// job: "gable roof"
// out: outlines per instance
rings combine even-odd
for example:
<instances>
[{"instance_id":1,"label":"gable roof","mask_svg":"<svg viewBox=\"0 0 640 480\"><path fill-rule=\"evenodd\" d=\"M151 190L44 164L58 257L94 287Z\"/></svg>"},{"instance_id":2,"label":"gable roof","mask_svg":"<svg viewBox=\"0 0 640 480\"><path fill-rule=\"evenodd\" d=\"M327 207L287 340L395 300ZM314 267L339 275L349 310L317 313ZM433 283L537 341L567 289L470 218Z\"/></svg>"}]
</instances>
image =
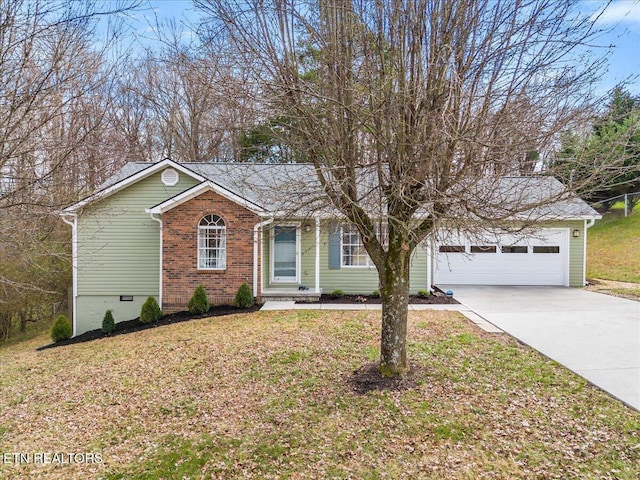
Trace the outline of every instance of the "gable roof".
<instances>
[{"instance_id":1,"label":"gable roof","mask_svg":"<svg viewBox=\"0 0 640 480\"><path fill-rule=\"evenodd\" d=\"M180 172L190 176L200 182L204 182L205 178L185 166L170 159L165 159L156 163L128 163L117 173L111 177L99 187L96 192L80 201L62 210L61 215L76 213L87 205L108 197L123 189L168 167L174 168Z\"/></svg>"},{"instance_id":2,"label":"gable roof","mask_svg":"<svg viewBox=\"0 0 640 480\"><path fill-rule=\"evenodd\" d=\"M76 212L88 204L111 195L132 184L169 166L196 179L201 183L175 196L147 209L147 212L161 213L208 190L212 190L258 214L277 215L283 213L305 215L339 216L338 211L326 206L326 197L316 176L314 166L310 164L203 163L179 163L166 159L157 163L128 163L120 171L105 182L96 193L65 209L62 214ZM504 202L505 207L516 202L532 206L515 216L516 219L585 219L602 218L599 214L583 200L575 195L563 193L566 188L556 179L549 176L500 177L491 187L497 198L496 205ZM484 198L483 185L476 185L475 190L479 191L476 201L481 203ZM472 192L464 201L473 203L475 196ZM372 176L363 171L364 178ZM544 200L556 199L550 203Z\"/></svg>"},{"instance_id":3,"label":"gable roof","mask_svg":"<svg viewBox=\"0 0 640 480\"><path fill-rule=\"evenodd\" d=\"M178 206L208 191L212 191L242 206L255 213L260 214L267 213L263 207L244 198L239 196L230 190L221 186L214 182L207 180L197 185L146 210L147 213L156 214L161 214Z\"/></svg>"}]
</instances>

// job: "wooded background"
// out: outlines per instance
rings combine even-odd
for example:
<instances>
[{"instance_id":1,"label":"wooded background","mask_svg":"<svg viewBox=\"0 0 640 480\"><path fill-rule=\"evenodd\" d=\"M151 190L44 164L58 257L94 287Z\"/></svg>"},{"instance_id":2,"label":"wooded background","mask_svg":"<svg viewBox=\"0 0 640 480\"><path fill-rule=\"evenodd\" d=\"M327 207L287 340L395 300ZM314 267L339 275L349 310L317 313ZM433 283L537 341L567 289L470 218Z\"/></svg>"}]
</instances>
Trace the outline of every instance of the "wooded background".
<instances>
[{"instance_id":1,"label":"wooded background","mask_svg":"<svg viewBox=\"0 0 640 480\"><path fill-rule=\"evenodd\" d=\"M292 153L298 138L293 138L292 117L270 109L274 84L260 83L258 63L248 64L248 53L214 17L215 7L229 2L196 2L204 14L187 37L182 24L151 25L159 38L153 45L137 42L128 16L149 6L140 1L74 2L68 4L51 0L4 0L0 7L0 341L27 329L30 322L47 324L58 310L65 310L71 281L70 228L59 219L60 209L88 195L128 161L152 162L168 157L180 162L243 161L286 162L305 159ZM583 65L582 75L573 77L584 93L583 101L573 105L542 145L528 143L531 131L521 131L522 138L513 138L517 129L501 132L505 122L496 122L491 158L505 158L494 167L526 175L546 168L593 202L621 193L639 191L637 166L640 161L640 99L622 86L599 97L591 87L603 69L603 53ZM541 110L535 111L525 91L515 93L506 110L495 113L494 119L512 118L509 124L535 129L550 119ZM306 67L306 85L319 85L314 71L322 56L311 42L298 53L297 64ZM610 174L609 180L589 189L595 169L601 179ZM598 38L593 25L582 41ZM520 142L519 156L504 148ZM518 40L524 42L537 32L532 23L530 32ZM269 71L264 70L264 83L269 79ZM540 69L548 59L539 60Z\"/></svg>"}]
</instances>

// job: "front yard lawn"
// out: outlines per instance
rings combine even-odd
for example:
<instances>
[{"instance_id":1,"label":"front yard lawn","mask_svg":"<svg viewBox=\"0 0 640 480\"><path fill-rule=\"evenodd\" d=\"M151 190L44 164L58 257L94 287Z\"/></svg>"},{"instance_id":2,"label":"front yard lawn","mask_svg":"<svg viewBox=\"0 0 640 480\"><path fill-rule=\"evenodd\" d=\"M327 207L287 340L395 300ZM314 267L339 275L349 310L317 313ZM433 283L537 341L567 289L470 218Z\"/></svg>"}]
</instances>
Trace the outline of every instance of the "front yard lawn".
<instances>
[{"instance_id":1,"label":"front yard lawn","mask_svg":"<svg viewBox=\"0 0 640 480\"><path fill-rule=\"evenodd\" d=\"M640 462L640 415L570 372L505 335L485 334L455 312L410 312L409 333L413 377L398 388L383 390L358 389L352 377L378 358L379 312L296 311L288 312L261 312L198 320L95 341L36 352L45 337L0 349L0 452L46 452L99 453L102 463L47 464L0 462L0 478L104 478L108 479L209 478L435 478L607 478L636 479Z\"/></svg>"},{"instance_id":2,"label":"front yard lawn","mask_svg":"<svg viewBox=\"0 0 640 480\"><path fill-rule=\"evenodd\" d=\"M612 210L588 230L587 277L591 278L640 283L640 208L636 208L633 213L626 218L622 216L619 210Z\"/></svg>"}]
</instances>

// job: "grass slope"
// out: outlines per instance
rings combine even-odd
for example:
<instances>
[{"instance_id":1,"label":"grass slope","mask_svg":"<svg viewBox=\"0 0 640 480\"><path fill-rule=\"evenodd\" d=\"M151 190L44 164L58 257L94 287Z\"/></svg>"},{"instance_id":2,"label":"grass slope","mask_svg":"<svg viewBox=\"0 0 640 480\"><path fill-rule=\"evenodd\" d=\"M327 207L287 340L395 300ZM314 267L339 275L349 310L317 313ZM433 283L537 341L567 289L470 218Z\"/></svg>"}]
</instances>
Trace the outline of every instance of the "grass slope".
<instances>
[{"instance_id":1,"label":"grass slope","mask_svg":"<svg viewBox=\"0 0 640 480\"><path fill-rule=\"evenodd\" d=\"M410 312L409 345L416 387L402 391L373 391L360 396L348 381L355 370L378 357L379 312L297 311L293 312L264 312L199 320L35 353L34 349L48 340L44 337L0 350L0 452L70 452L101 453L102 463L53 465L0 463L0 478L194 479L199 478L435 478L603 478L636 479L640 461L640 416L578 377L507 336L485 334L455 312Z\"/></svg>"},{"instance_id":2,"label":"grass slope","mask_svg":"<svg viewBox=\"0 0 640 480\"><path fill-rule=\"evenodd\" d=\"M598 278L629 282L640 283L640 208L636 208L631 216L623 218L621 211L617 209L605 214L601 220L596 221L595 225L588 230L587 277L592 278Z\"/></svg>"}]
</instances>

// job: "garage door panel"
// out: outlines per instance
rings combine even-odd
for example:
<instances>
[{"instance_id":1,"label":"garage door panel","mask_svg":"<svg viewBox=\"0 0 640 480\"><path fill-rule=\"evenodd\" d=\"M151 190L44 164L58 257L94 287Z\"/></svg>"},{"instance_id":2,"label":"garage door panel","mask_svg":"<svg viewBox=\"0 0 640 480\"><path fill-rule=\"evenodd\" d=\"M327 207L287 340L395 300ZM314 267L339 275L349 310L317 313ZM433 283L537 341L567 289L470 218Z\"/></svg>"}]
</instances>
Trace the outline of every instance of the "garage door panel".
<instances>
[{"instance_id":1,"label":"garage door panel","mask_svg":"<svg viewBox=\"0 0 640 480\"><path fill-rule=\"evenodd\" d=\"M527 238L522 236L506 234L492 237L486 237L479 241L451 235L436 246L436 260L435 283L448 284L509 285L566 285L568 276L568 231L564 229L544 229ZM456 245L464 245L466 253L454 253L450 247ZM487 251L486 248L481 249L472 247L491 247L493 245L496 249L490 248L487 253L470 253L474 251ZM526 249L526 254L520 252ZM444 247L441 252L440 245Z\"/></svg>"}]
</instances>

